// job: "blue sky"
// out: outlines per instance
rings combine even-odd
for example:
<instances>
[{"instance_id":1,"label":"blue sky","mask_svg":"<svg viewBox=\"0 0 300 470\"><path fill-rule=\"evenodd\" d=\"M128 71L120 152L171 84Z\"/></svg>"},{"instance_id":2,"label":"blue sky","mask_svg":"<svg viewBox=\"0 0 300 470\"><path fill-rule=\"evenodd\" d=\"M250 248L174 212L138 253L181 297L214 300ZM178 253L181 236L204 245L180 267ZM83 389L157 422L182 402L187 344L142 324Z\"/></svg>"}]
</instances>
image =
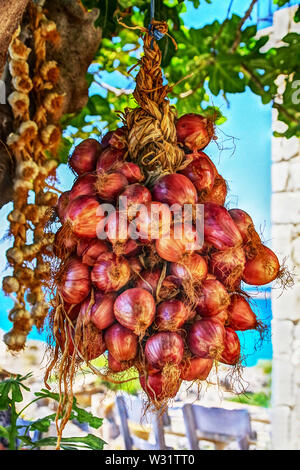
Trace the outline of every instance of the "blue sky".
<instances>
[{"instance_id":1,"label":"blue sky","mask_svg":"<svg viewBox=\"0 0 300 470\"><path fill-rule=\"evenodd\" d=\"M257 227L263 231L264 240L270 241L270 198L271 192L270 173L271 151L271 107L261 104L261 99L248 90L242 94L228 95L229 108L222 97L211 96L211 100L214 105L220 106L228 121L222 125L218 131L219 142L226 138L225 147L230 147L221 152L215 142L210 144L205 152L213 158L220 172L228 182L230 187L229 200L230 207L239 207L250 213ZM229 1L220 1L214 0L210 6L202 0L200 9L195 11L191 3L187 1L187 11L184 15L184 19L187 25L197 27L207 24L217 19L221 21L226 17ZM66 190L70 188L73 178L71 173L66 166L62 165L57 172L61 189ZM0 294L2 308L0 314L0 328L8 329L10 325L6 317L8 308L12 306L12 302ZM11 203L0 210L1 223L0 230L0 239L4 236L8 227L6 220L7 215L11 209ZM232 12L242 15L249 5L249 0L234 0L232 7ZM10 246L9 241L4 241L0 246L0 271L2 276L6 266L5 251ZM113 85L122 86L117 76L108 75L103 77ZM262 11L267 12L269 0L263 0L261 4ZM255 13L248 23L256 21L257 17ZM235 150L233 153L233 140L225 136L234 137ZM96 93L97 89L93 88L90 93ZM37 337L35 330L31 335Z\"/></svg>"}]
</instances>

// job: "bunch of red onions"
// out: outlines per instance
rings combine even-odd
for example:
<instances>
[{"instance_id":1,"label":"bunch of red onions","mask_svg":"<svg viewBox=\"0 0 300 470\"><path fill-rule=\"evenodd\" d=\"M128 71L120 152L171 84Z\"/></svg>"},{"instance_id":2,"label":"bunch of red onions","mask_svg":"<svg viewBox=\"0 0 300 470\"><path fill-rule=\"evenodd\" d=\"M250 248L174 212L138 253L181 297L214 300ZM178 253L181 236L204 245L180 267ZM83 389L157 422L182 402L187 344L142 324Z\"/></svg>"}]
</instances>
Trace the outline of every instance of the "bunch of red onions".
<instances>
[{"instance_id":1,"label":"bunch of red onions","mask_svg":"<svg viewBox=\"0 0 300 470\"><path fill-rule=\"evenodd\" d=\"M176 395L182 381L206 380L216 360L232 366L240 361L241 348L237 332L251 330L261 325L242 291L241 281L253 285L263 285L275 280L279 272L279 263L275 254L261 242L250 216L240 209L227 210L224 206L228 186L208 156L202 151L214 137L214 125L208 118L194 114L187 114L178 119L176 125L178 144L186 153L187 164L180 173L164 174L151 185L145 185L146 177L144 170L131 160L127 147L127 128L122 127L105 135L101 143L93 139L87 139L78 145L70 158L69 163L77 177L71 190L62 194L58 202L57 215L62 225L57 234L55 252L60 259L60 268L57 278L57 303L70 332L68 341L63 341L64 334L59 331L57 339L63 351L67 344L69 355L79 355L78 359L88 361L103 353L108 354L108 372L116 374L134 366L139 373L141 385L151 401L159 403ZM204 204L204 243L200 246L196 243L195 210L196 204ZM192 206L188 228L176 218L185 204ZM109 204L114 210L108 214L103 204ZM177 228L183 229L181 238L175 238ZM74 338L80 342L73 347ZM80 335L73 333L79 330L80 321Z\"/></svg>"}]
</instances>

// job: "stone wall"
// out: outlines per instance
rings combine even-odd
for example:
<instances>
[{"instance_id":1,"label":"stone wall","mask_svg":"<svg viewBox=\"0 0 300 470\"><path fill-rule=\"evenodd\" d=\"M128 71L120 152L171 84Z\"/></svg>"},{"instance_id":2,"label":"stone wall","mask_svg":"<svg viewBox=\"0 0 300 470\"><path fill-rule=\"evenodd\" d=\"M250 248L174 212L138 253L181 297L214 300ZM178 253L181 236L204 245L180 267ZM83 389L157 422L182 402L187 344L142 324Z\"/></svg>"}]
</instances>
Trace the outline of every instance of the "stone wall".
<instances>
[{"instance_id":1,"label":"stone wall","mask_svg":"<svg viewBox=\"0 0 300 470\"><path fill-rule=\"evenodd\" d=\"M272 390L272 443L273 449L300 449L300 139L294 138L288 139L272 137L272 247L279 256L281 260L286 258L286 264L294 273L295 283L294 287L283 291L275 288L272 293L272 309L273 313L272 330L273 355ZM281 45L280 40L286 33L297 30L300 34L300 25L293 23L292 18L297 7L279 10L274 16L271 38L273 45ZM277 121L277 113L273 110L273 130L281 131L285 130L285 125Z\"/></svg>"}]
</instances>

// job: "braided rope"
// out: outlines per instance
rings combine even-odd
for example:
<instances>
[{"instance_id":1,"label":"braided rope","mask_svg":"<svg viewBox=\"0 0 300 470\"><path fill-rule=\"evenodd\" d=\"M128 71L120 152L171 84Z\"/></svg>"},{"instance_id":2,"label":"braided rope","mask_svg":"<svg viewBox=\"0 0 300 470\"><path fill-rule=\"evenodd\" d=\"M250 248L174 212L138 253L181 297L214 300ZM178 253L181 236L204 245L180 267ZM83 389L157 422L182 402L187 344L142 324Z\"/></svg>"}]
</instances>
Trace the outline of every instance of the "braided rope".
<instances>
[{"instance_id":1,"label":"braided rope","mask_svg":"<svg viewBox=\"0 0 300 470\"><path fill-rule=\"evenodd\" d=\"M133 109L125 108L125 119L128 129L128 147L131 158L143 168L150 181L165 173L174 173L186 165L185 153L177 145L177 141L175 123L176 115L167 98L169 86L163 84L161 65L162 55L155 38L167 34L168 28L166 23L152 20L148 31L146 30L144 37L144 55L139 62L140 69L136 78L136 87L133 95L140 107Z\"/></svg>"}]
</instances>

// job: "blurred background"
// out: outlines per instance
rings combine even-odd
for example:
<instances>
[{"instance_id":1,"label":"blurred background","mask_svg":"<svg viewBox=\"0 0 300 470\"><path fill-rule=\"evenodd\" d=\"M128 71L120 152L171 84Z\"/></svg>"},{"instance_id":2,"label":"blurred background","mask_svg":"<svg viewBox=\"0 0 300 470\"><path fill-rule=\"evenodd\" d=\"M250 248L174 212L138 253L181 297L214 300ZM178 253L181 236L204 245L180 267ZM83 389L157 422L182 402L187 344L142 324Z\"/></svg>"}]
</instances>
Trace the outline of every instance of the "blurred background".
<instances>
[{"instance_id":1,"label":"blurred background","mask_svg":"<svg viewBox=\"0 0 300 470\"><path fill-rule=\"evenodd\" d=\"M211 105L219 107L227 119L218 129L218 141L211 143L205 151L212 159L229 185L228 208L240 207L251 215L264 242L276 252L294 274L295 283L293 288L287 289L267 286L259 290L245 288L252 296L251 304L259 319L268 325L268 333L262 342L258 332L252 331L240 335L245 355L243 376L231 376L226 366L219 371L219 387L215 386L217 378L213 376L209 379L213 386L204 387L200 392L200 402L195 387L190 387L186 392L181 391L169 413L173 420L173 426L166 438L169 445L180 449L188 448L186 437L187 432L179 415L184 404L198 402L202 405L220 407L227 409L245 409L250 413L252 430L256 436L251 446L264 449L299 449L300 444L300 285L299 281L300 257L300 156L299 138L274 137L273 132L284 132L284 124L277 119L277 111L269 104L262 104L262 99L247 87L243 93L226 93L226 102L221 92L215 97L208 88L207 93ZM77 399L100 416L105 416L104 437L109 442L109 448L123 448L124 444L119 411L115 405L115 395L119 388L135 397L140 392L138 383L114 387L84 372L84 386L81 378L78 382ZM281 38L291 32L300 32L300 23L294 22L294 15L299 5L298 1L290 1L282 7L270 0L259 0L245 26L258 25L258 36L269 35L270 39L265 48L282 46ZM0 348L0 364L4 369L20 371L34 370L36 382L42 371L40 365L48 332L39 333L34 328L29 336L30 340L27 350L17 359L8 355L2 342ZM231 14L242 14L249 5L249 0L237 0L232 2L215 2L198 12L192 2L187 2L186 10L181 16L187 28L200 28L217 20L222 21L227 17L230 3ZM11 209L11 203L0 210L1 223L0 234L1 239L0 266L2 277L10 272L6 265L5 253L11 242L5 239L8 229L6 218ZM113 87L123 87L129 91L133 85L132 81L122 78L117 71L105 72L101 71L101 82ZM6 314L12 308L12 300L0 292L0 327L2 334L11 328ZM74 176L65 164L61 164L58 171L59 189L64 190L70 189ZM143 440L151 439L151 427L149 422L142 427L137 426L132 430ZM107 97L107 89L94 82L90 85L89 94ZM84 132L95 132L95 126L89 126L87 121ZM97 123L98 132L102 132L107 122ZM72 125L65 129L65 137L72 135ZM207 441L203 448L211 448L214 443ZM94 74L96 65L92 64L89 72ZM180 429L177 436L174 431L179 425ZM75 143L81 141L80 136L76 136ZM230 390L233 382L234 393ZM90 391L96 388L96 394Z\"/></svg>"}]
</instances>

